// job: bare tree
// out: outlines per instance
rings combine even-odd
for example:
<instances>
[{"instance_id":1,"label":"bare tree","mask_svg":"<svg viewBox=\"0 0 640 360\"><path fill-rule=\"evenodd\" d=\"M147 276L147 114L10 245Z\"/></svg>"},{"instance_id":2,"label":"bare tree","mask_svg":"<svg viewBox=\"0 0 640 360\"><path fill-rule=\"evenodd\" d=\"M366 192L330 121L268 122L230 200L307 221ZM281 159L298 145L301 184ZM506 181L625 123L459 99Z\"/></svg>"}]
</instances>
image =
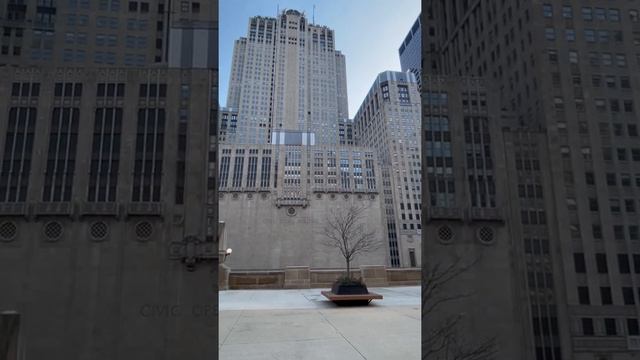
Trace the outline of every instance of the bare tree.
<instances>
[{"instance_id":1,"label":"bare tree","mask_svg":"<svg viewBox=\"0 0 640 360\"><path fill-rule=\"evenodd\" d=\"M473 292L451 292L450 283L469 270L477 263L477 259L467 264L462 263L462 259L457 259L445 266L441 263L423 264L422 312L423 328L422 353L422 360L491 360L496 352L496 337L488 337L476 343L468 343L460 333L461 321L465 314L457 314L443 315L444 312L439 309L441 305L473 296Z\"/></svg>"},{"instance_id":2,"label":"bare tree","mask_svg":"<svg viewBox=\"0 0 640 360\"><path fill-rule=\"evenodd\" d=\"M351 205L346 208L339 208L327 216L326 223L323 229L323 233L325 240L321 243L328 247L337 248L345 259L347 272L347 277L351 278L350 266L354 258L359 254L368 253L378 249L384 244L373 229L368 231L364 221L366 206L361 206Z\"/></svg>"}]
</instances>

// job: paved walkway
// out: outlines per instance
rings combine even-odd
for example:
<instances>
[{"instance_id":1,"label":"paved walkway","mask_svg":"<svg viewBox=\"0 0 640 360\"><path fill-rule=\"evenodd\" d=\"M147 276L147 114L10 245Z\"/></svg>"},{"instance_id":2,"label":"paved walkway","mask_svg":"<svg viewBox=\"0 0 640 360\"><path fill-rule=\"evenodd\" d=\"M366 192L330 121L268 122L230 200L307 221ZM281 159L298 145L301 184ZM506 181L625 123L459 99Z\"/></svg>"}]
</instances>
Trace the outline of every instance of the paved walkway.
<instances>
[{"instance_id":1,"label":"paved walkway","mask_svg":"<svg viewBox=\"0 0 640 360\"><path fill-rule=\"evenodd\" d=\"M370 291L384 295L384 300L374 300L369 306L355 307L337 307L319 294L322 289L282 290L237 290L219 291L220 318L219 323L219 354L221 360L367 360L388 359L416 360L420 359L420 286L402 287L370 288Z\"/></svg>"}]
</instances>

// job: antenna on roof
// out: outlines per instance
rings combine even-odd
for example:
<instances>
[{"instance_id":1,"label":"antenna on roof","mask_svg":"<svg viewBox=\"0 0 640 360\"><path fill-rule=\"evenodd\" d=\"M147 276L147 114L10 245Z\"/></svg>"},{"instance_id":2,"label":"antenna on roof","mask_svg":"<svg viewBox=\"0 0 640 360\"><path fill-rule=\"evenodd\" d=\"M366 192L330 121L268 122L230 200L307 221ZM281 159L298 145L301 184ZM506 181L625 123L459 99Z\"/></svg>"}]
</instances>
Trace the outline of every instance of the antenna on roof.
<instances>
[{"instance_id":1,"label":"antenna on roof","mask_svg":"<svg viewBox=\"0 0 640 360\"><path fill-rule=\"evenodd\" d=\"M315 3L313 6L312 22L314 25L315 23Z\"/></svg>"},{"instance_id":2,"label":"antenna on roof","mask_svg":"<svg viewBox=\"0 0 640 360\"><path fill-rule=\"evenodd\" d=\"M276 17L279 16L279 2L277 5L277 10Z\"/></svg>"}]
</instances>

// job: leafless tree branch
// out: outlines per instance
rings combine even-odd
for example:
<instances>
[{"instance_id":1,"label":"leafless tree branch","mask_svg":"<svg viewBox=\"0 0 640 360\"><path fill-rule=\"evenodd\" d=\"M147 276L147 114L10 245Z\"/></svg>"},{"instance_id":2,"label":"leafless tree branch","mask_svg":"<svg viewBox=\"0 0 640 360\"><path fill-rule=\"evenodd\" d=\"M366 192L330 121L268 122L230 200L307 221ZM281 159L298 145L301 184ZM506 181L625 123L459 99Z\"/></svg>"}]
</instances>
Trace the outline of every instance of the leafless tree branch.
<instances>
[{"instance_id":1,"label":"leafless tree branch","mask_svg":"<svg viewBox=\"0 0 640 360\"><path fill-rule=\"evenodd\" d=\"M382 247L384 243L378 236L374 230L367 230L364 220L366 208L365 206L350 205L348 208L339 208L328 216L322 232L324 239L321 243L325 246L338 249L345 260L347 267L347 276L350 276L350 264L357 255L375 251Z\"/></svg>"},{"instance_id":2,"label":"leafless tree branch","mask_svg":"<svg viewBox=\"0 0 640 360\"><path fill-rule=\"evenodd\" d=\"M491 337L472 343L465 341L465 337L460 333L461 321L464 315L460 314L443 315L443 311L438 308L442 305L472 296L474 292L461 292L451 290L451 282L455 280L468 271L480 260L476 259L468 263L463 263L462 259L458 258L445 265L441 263L423 264L422 310L425 328L430 330L423 334L422 351L422 360L491 360L495 354L497 341L495 337ZM444 320L436 320L436 313L439 318Z\"/></svg>"}]
</instances>

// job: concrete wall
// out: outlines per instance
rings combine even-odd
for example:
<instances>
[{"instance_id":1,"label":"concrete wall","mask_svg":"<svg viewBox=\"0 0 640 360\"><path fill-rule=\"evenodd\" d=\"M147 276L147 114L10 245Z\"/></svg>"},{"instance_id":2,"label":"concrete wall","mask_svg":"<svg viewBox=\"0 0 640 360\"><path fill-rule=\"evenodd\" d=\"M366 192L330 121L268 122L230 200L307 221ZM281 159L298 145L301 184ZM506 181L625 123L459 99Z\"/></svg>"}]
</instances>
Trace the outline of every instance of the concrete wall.
<instances>
[{"instance_id":1,"label":"concrete wall","mask_svg":"<svg viewBox=\"0 0 640 360\"><path fill-rule=\"evenodd\" d=\"M337 249L322 246L323 236L322 231L327 217L335 208L344 208L351 204L360 204L368 206L364 219L369 229L375 229L378 237L383 244L378 251L358 256L352 265L387 265L388 246L386 240L386 228L384 224L378 194L372 200L369 194L363 194L359 200L357 194L348 194L349 198L345 199L343 194L322 194L320 199L312 196L307 207L276 207L272 193L263 193L223 193L219 201L220 220L225 222L227 246L233 249L232 255L227 258L225 264L233 270L265 270L282 269L288 266L309 266L313 268L337 268L345 267L344 259ZM288 214L289 209L294 209L295 215Z\"/></svg>"},{"instance_id":2,"label":"concrete wall","mask_svg":"<svg viewBox=\"0 0 640 360\"><path fill-rule=\"evenodd\" d=\"M272 271L235 271L230 273L229 282L229 289L280 289L285 288L285 280L286 270L274 270ZM364 281L369 287L376 286L419 286L421 279L421 273L419 268L406 268L400 269L386 268L386 285L381 285L371 284L365 277ZM309 288L330 288L335 281L337 279L345 274L346 269L310 269L309 274ZM352 270L352 277L358 279L363 278L360 267Z\"/></svg>"}]
</instances>

